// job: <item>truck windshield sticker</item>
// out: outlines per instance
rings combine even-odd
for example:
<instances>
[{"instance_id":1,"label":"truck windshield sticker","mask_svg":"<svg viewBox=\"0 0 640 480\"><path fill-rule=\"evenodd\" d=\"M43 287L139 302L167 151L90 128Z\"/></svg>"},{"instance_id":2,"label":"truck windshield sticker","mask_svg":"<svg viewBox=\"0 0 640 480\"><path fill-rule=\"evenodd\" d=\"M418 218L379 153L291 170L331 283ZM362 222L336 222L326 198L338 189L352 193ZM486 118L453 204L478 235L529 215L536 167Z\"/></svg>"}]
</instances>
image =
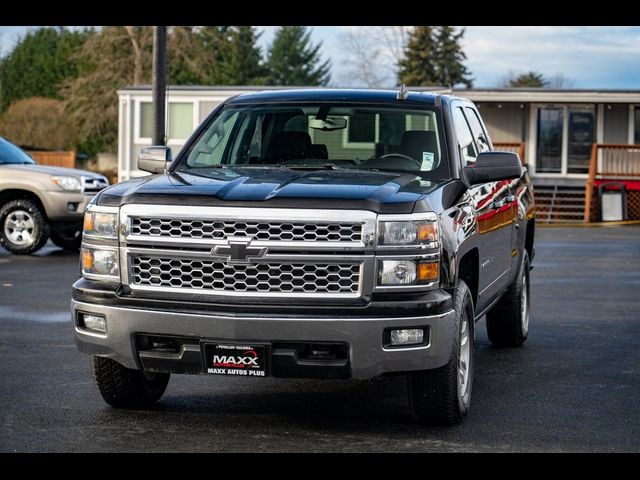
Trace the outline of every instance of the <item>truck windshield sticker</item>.
<instances>
[{"instance_id":1,"label":"truck windshield sticker","mask_svg":"<svg viewBox=\"0 0 640 480\"><path fill-rule=\"evenodd\" d=\"M434 153L432 152L422 152L422 164L421 169L424 170L430 170L433 168L434 158Z\"/></svg>"}]
</instances>

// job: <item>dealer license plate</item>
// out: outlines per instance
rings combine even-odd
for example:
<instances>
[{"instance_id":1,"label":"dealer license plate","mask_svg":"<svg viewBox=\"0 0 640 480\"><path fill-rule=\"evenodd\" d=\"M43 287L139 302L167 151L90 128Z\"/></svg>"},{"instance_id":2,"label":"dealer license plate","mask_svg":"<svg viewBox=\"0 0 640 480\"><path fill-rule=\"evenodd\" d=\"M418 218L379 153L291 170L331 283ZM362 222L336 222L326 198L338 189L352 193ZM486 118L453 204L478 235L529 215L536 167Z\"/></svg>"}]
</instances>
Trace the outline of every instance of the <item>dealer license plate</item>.
<instances>
[{"instance_id":1,"label":"dealer license plate","mask_svg":"<svg viewBox=\"0 0 640 480\"><path fill-rule=\"evenodd\" d=\"M203 343L203 348L206 373L216 375L227 375L257 377L265 377L269 375L268 365L269 357L269 349L268 345L245 344L223 343Z\"/></svg>"}]
</instances>

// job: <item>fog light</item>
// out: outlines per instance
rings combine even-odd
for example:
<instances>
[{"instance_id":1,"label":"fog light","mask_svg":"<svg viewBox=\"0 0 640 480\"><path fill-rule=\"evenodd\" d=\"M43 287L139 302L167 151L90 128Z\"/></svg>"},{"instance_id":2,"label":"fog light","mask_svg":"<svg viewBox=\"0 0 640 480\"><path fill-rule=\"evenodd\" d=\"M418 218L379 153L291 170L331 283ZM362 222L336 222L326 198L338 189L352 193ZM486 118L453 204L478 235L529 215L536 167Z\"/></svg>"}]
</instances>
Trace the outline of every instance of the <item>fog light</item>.
<instances>
[{"instance_id":1,"label":"fog light","mask_svg":"<svg viewBox=\"0 0 640 480\"><path fill-rule=\"evenodd\" d=\"M94 331L102 333L106 333L107 330L106 325L106 321L105 317L96 315L88 314L80 314L80 322L81 326L88 330Z\"/></svg>"},{"instance_id":2,"label":"fog light","mask_svg":"<svg viewBox=\"0 0 640 480\"><path fill-rule=\"evenodd\" d=\"M400 345L420 344L423 343L424 335L424 329L403 329L401 330L391 330L390 334L391 344L395 346Z\"/></svg>"}]
</instances>

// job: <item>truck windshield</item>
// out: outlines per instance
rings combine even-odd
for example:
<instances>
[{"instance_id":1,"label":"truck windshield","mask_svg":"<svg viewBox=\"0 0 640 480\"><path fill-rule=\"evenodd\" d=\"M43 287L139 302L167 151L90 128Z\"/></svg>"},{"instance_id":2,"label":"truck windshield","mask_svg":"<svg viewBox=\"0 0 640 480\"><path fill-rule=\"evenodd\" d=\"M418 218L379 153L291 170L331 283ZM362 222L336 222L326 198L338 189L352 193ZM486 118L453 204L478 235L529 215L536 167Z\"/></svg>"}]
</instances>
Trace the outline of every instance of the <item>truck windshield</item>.
<instances>
[{"instance_id":1,"label":"truck windshield","mask_svg":"<svg viewBox=\"0 0 640 480\"><path fill-rule=\"evenodd\" d=\"M208 169L229 167L252 168L278 167L296 169L344 168L408 172L436 178L449 178L450 173L443 140L440 110L424 108L419 110L384 106L343 104L321 104L252 105L230 106L212 118L192 144L181 155L175 170L182 171L200 170L204 174Z\"/></svg>"},{"instance_id":2,"label":"truck windshield","mask_svg":"<svg viewBox=\"0 0 640 480\"><path fill-rule=\"evenodd\" d=\"M0 137L0 165L5 164L34 164L35 162L30 156L26 154L23 150L4 139Z\"/></svg>"}]
</instances>

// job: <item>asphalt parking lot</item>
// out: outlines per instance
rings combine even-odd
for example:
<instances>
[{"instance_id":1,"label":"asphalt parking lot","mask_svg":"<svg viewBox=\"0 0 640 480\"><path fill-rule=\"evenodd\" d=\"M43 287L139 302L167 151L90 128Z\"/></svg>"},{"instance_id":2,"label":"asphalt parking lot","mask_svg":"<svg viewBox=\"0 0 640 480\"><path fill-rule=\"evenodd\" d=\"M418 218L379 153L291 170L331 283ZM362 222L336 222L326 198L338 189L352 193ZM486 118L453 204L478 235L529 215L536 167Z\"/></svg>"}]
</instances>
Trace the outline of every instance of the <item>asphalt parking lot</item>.
<instances>
[{"instance_id":1,"label":"asphalt parking lot","mask_svg":"<svg viewBox=\"0 0 640 480\"><path fill-rule=\"evenodd\" d=\"M68 310L71 284L78 277L77 256L49 246L33 257L14 257L0 250L0 451L231 451L254 452L277 451L367 451L371 452L478 451L640 451L640 226L599 228L539 228L532 280L532 312L530 337L524 348L513 350L494 349L489 343L481 320L476 341L476 365L472 410L463 424L452 428L427 428L414 425L409 418L404 378L382 378L372 382L355 382L225 378L174 376L157 410L144 412L114 410L104 404L92 383L87 358L75 350Z\"/></svg>"}]
</instances>

